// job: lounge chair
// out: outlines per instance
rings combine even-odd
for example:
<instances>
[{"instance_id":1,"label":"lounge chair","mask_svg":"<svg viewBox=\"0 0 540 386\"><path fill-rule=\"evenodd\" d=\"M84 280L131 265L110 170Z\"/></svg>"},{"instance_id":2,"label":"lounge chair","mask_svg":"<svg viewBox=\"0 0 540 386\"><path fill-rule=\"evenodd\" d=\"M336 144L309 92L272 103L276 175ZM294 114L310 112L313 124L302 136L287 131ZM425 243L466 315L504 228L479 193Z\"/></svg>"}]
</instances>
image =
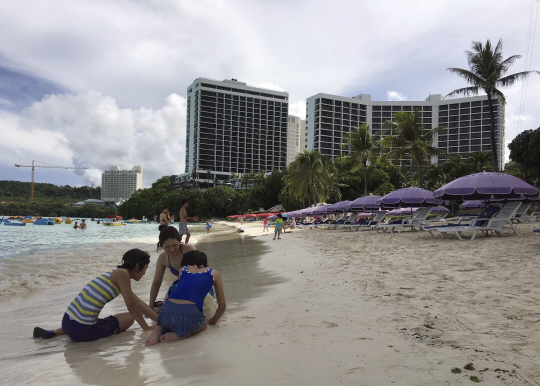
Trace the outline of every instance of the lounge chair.
<instances>
[{"instance_id":1,"label":"lounge chair","mask_svg":"<svg viewBox=\"0 0 540 386\"><path fill-rule=\"evenodd\" d=\"M512 223L511 219L517 210L521 206L521 202L509 202L501 208L494 205L490 205L477 217L473 219L470 225L462 225L450 226L432 227L426 230L430 232L436 230L442 234L447 233L453 233L456 238L462 240L461 233L467 231L472 231L473 233L471 240L474 240L478 231L485 231L487 235L487 231L495 231L499 236L503 230L512 230L519 235L516 228ZM510 225L510 229L505 227L506 223Z\"/></svg>"},{"instance_id":2,"label":"lounge chair","mask_svg":"<svg viewBox=\"0 0 540 386\"><path fill-rule=\"evenodd\" d=\"M363 222L353 223L351 224L346 228L355 231L362 231L363 228L367 228L368 226L372 230L380 224L385 216L387 212L388 211L379 211L374 217L372 220L368 220Z\"/></svg>"},{"instance_id":3,"label":"lounge chair","mask_svg":"<svg viewBox=\"0 0 540 386\"><path fill-rule=\"evenodd\" d=\"M487 224L487 220L488 220L492 217L499 211L503 204L490 204L483 211L478 214L468 215L462 215L446 220L449 221L453 221L457 220L457 223L450 222L450 223L443 225L425 227L432 237L434 237L433 231L438 231L442 234L449 232L453 233L458 238L460 238L459 234L461 233L460 227L466 229L467 229L473 226L478 222L478 224ZM462 222L471 220L471 224L465 224Z\"/></svg>"},{"instance_id":4,"label":"lounge chair","mask_svg":"<svg viewBox=\"0 0 540 386\"><path fill-rule=\"evenodd\" d=\"M342 223L344 221L343 219L345 215L343 214L342 214L338 216L333 220L329 220L327 223L326 228L329 229L334 229L334 225Z\"/></svg>"},{"instance_id":5,"label":"lounge chair","mask_svg":"<svg viewBox=\"0 0 540 386\"><path fill-rule=\"evenodd\" d=\"M410 227L413 231L417 226L420 230L424 230L424 226L427 224L426 220L432 209L432 207L424 207L417 210L409 217L399 220L393 221L389 223L385 224L381 224L377 226L377 231L381 230L385 233L387 229L391 234L396 228L400 227L398 233L401 233L404 227Z\"/></svg>"},{"instance_id":6,"label":"lounge chair","mask_svg":"<svg viewBox=\"0 0 540 386\"><path fill-rule=\"evenodd\" d=\"M531 203L523 203L519 208L512 219L510 220L514 223L517 223L526 222L530 223L530 216L527 215L527 212L531 205Z\"/></svg>"},{"instance_id":7,"label":"lounge chair","mask_svg":"<svg viewBox=\"0 0 540 386\"><path fill-rule=\"evenodd\" d=\"M436 216L436 217L429 219L426 220L426 223L441 222L446 222L446 218L448 215L448 213L441 213Z\"/></svg>"},{"instance_id":8,"label":"lounge chair","mask_svg":"<svg viewBox=\"0 0 540 386\"><path fill-rule=\"evenodd\" d=\"M347 218L348 219L342 220L342 222L333 224L334 226L333 230L334 229L341 229L349 225L355 221L359 215L359 213L354 213Z\"/></svg>"},{"instance_id":9,"label":"lounge chair","mask_svg":"<svg viewBox=\"0 0 540 386\"><path fill-rule=\"evenodd\" d=\"M474 230L472 235L471 240L474 240L479 230L480 231L484 231L487 235L489 231L494 231L498 236L502 236L502 232L506 230L512 230L516 235L521 236L518 232L515 226L512 221L512 219L522 204L521 202L509 202L502 207L497 214L490 219L486 225L476 226ZM505 227L508 223L509 227Z\"/></svg>"}]
</instances>

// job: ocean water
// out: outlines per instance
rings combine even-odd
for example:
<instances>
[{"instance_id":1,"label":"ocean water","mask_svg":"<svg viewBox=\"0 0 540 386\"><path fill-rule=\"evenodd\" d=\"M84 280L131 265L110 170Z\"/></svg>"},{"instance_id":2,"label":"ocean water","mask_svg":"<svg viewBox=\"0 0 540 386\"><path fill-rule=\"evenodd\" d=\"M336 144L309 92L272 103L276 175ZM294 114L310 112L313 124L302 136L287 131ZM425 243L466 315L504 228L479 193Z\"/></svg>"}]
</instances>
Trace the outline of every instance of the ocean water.
<instances>
[{"instance_id":1,"label":"ocean water","mask_svg":"<svg viewBox=\"0 0 540 386\"><path fill-rule=\"evenodd\" d=\"M40 226L31 224L21 227L0 225L0 297L80 281L120 264L122 255L129 249L138 248L149 251L153 261L157 256L156 249L159 233L157 224L128 224L124 226L106 226L87 220L87 230L73 229L73 225L63 224ZM205 224L190 224L191 242L195 242L205 234ZM214 227L212 229L212 234L226 233L231 231L228 226Z\"/></svg>"}]
</instances>

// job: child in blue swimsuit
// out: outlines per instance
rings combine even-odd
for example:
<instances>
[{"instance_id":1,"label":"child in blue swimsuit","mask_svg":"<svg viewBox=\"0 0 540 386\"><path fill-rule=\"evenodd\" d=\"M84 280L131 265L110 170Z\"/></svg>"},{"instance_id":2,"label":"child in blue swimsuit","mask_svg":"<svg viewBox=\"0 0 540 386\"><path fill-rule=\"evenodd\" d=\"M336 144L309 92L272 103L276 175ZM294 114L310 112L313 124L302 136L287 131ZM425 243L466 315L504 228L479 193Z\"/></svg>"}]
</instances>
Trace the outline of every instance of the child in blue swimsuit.
<instances>
[{"instance_id":1,"label":"child in blue swimsuit","mask_svg":"<svg viewBox=\"0 0 540 386\"><path fill-rule=\"evenodd\" d=\"M216 324L225 311L226 306L221 277L219 273L213 269L208 267L206 254L197 250L185 253L182 261L183 265L177 287L166 299L158 317L157 325L144 344L148 346L161 342L170 342L184 339L197 332L205 330L208 324ZM218 305L218 309L212 318L208 320L202 311L204 299L213 285L214 287Z\"/></svg>"}]
</instances>

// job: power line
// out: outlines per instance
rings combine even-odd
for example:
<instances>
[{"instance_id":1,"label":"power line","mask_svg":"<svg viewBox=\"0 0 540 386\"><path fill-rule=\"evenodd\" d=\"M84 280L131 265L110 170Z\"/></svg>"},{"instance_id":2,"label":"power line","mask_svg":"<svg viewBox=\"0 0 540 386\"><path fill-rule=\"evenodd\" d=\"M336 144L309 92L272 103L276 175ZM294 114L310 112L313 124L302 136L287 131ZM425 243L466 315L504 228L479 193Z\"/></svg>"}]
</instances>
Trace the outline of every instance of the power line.
<instances>
[{"instance_id":1,"label":"power line","mask_svg":"<svg viewBox=\"0 0 540 386\"><path fill-rule=\"evenodd\" d=\"M526 52L525 59L525 67L524 71L530 71L531 67L535 41L539 7L537 1L532 0L531 5L531 9L529 21L529 27L528 32ZM523 84L519 110L518 111L518 115L517 132L520 133L523 120L523 116L526 102L526 98L528 89L528 78L525 78ZM534 21L534 29L532 25L534 12L535 14ZM534 11L534 7L536 1L536 13ZM531 35L532 37L532 44L531 41Z\"/></svg>"}]
</instances>

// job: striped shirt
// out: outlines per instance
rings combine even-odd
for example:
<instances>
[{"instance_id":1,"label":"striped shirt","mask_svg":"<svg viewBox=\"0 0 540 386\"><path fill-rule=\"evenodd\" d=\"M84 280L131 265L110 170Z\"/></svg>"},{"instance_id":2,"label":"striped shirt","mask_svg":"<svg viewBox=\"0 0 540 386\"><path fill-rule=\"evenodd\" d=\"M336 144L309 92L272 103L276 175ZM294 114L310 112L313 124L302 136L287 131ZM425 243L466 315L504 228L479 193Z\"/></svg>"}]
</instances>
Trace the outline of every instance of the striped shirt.
<instances>
[{"instance_id":1,"label":"striped shirt","mask_svg":"<svg viewBox=\"0 0 540 386\"><path fill-rule=\"evenodd\" d=\"M96 323L98 319L98 316L105 304L117 297L120 293L120 289L112 284L110 280L110 276L113 271L110 271L98 276L88 283L68 307L66 311L73 319L83 324L92 325Z\"/></svg>"}]
</instances>

